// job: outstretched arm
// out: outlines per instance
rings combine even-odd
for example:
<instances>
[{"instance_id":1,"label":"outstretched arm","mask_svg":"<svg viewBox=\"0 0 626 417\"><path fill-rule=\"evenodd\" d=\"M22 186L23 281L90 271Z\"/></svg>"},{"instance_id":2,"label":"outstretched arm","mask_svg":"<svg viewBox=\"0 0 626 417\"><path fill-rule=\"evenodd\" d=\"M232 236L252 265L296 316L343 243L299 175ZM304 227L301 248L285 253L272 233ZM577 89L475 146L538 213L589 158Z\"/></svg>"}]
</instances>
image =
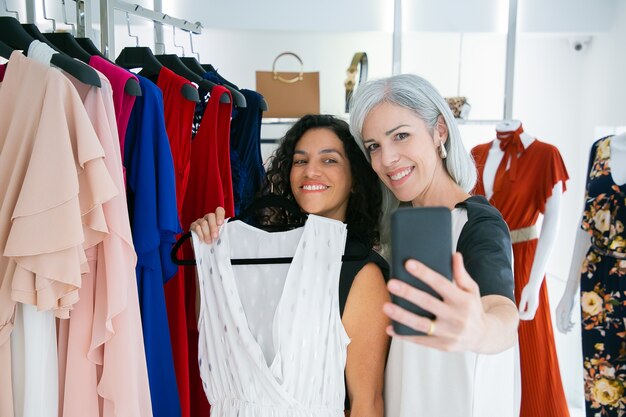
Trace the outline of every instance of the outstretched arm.
<instances>
[{"instance_id":1,"label":"outstretched arm","mask_svg":"<svg viewBox=\"0 0 626 417\"><path fill-rule=\"evenodd\" d=\"M478 285L466 271L461 253L456 253L453 257L453 283L444 277L416 260L408 260L405 265L407 271L425 283L443 297L442 301L429 294L399 280L391 280L388 285L390 292L407 300L436 316L434 322L428 318L417 315L391 303L385 303L384 311L390 318L407 326L430 335L420 336L399 336L394 333L392 326L387 326L387 333L395 337L400 337L410 342L444 351L470 351L478 353L496 353L501 352L513 346L517 338L517 327L519 319L517 309L511 300L501 295L488 295L481 297Z\"/></svg>"}]
</instances>

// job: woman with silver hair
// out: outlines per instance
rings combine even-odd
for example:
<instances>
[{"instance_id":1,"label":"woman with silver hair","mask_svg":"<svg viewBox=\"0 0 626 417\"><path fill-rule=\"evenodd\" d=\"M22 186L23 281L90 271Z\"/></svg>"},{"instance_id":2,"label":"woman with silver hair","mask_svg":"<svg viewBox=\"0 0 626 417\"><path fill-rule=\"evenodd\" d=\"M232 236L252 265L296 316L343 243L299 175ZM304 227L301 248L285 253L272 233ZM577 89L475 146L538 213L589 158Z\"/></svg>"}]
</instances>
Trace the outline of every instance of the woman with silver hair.
<instances>
[{"instance_id":1,"label":"woman with silver hair","mask_svg":"<svg viewBox=\"0 0 626 417\"><path fill-rule=\"evenodd\" d=\"M446 206L452 211L454 253L452 263L452 282L415 260L406 261L405 267L409 273L428 285L442 296L441 300L398 280L389 280L388 291L432 313L436 320L417 315L389 302L385 304L384 311L391 319L426 334L422 336L397 336L390 325L386 330L393 338L386 371L385 392L386 415L394 417L415 416L454 416L507 417L516 415L515 370L515 348L519 316L514 303L511 242L508 229L499 212L482 197L469 195L476 180L475 166L471 157L464 147L453 116L446 102L430 83L419 76L406 74L369 82L358 90L352 100L350 125L353 135L379 177L384 192L381 231L381 242L385 255L389 255L390 213L402 202L418 206Z\"/></svg>"}]
</instances>

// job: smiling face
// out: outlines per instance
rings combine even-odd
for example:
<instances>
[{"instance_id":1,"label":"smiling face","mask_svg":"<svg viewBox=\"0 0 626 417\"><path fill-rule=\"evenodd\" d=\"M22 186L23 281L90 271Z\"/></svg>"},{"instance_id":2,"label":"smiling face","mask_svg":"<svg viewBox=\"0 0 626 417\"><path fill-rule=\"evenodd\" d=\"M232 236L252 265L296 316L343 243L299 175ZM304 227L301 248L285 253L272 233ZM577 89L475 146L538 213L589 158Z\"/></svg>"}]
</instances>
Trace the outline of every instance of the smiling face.
<instances>
[{"instance_id":1,"label":"smiling face","mask_svg":"<svg viewBox=\"0 0 626 417\"><path fill-rule=\"evenodd\" d=\"M438 184L449 182L450 178L444 167L437 148L441 141L446 141L448 134L447 127L441 117L432 133L423 120L414 112L401 106L384 102L372 109L365 119L362 130L363 142L370 155L372 167L382 181L394 194L399 201L412 202L414 206L422 206L435 199L435 195L445 188L437 188Z\"/></svg>"},{"instance_id":2,"label":"smiling face","mask_svg":"<svg viewBox=\"0 0 626 417\"><path fill-rule=\"evenodd\" d=\"M297 203L305 212L341 221L345 221L346 214L352 183L350 164L345 152L344 145L334 132L325 128L315 128L305 132L296 144L290 174L291 189Z\"/></svg>"}]
</instances>

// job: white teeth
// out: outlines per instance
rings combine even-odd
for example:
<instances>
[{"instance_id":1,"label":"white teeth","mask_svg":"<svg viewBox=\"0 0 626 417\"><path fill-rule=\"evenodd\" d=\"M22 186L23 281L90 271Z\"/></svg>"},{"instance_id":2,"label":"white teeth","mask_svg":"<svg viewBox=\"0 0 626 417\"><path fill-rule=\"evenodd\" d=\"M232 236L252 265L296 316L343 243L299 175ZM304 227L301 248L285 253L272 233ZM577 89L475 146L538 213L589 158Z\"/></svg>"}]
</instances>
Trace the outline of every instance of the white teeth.
<instances>
[{"instance_id":1,"label":"white teeth","mask_svg":"<svg viewBox=\"0 0 626 417\"><path fill-rule=\"evenodd\" d=\"M327 186L321 185L306 185L302 187L304 190L311 191L323 190L328 188Z\"/></svg>"},{"instance_id":2,"label":"white teeth","mask_svg":"<svg viewBox=\"0 0 626 417\"><path fill-rule=\"evenodd\" d=\"M391 179L395 181L399 180L403 178L412 172L412 168L408 168L396 174L390 176Z\"/></svg>"}]
</instances>

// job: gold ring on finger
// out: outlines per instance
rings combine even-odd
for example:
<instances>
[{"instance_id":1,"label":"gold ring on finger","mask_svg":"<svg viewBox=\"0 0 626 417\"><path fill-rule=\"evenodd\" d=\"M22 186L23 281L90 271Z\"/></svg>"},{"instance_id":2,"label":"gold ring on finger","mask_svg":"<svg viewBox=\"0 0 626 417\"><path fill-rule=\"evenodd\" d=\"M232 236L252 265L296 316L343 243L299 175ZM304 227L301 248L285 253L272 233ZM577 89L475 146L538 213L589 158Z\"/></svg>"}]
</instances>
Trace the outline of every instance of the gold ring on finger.
<instances>
[{"instance_id":1,"label":"gold ring on finger","mask_svg":"<svg viewBox=\"0 0 626 417\"><path fill-rule=\"evenodd\" d=\"M429 327L427 331L427 335L430 336L431 336L434 334L436 326L435 322L436 321L431 319L430 322Z\"/></svg>"}]
</instances>

